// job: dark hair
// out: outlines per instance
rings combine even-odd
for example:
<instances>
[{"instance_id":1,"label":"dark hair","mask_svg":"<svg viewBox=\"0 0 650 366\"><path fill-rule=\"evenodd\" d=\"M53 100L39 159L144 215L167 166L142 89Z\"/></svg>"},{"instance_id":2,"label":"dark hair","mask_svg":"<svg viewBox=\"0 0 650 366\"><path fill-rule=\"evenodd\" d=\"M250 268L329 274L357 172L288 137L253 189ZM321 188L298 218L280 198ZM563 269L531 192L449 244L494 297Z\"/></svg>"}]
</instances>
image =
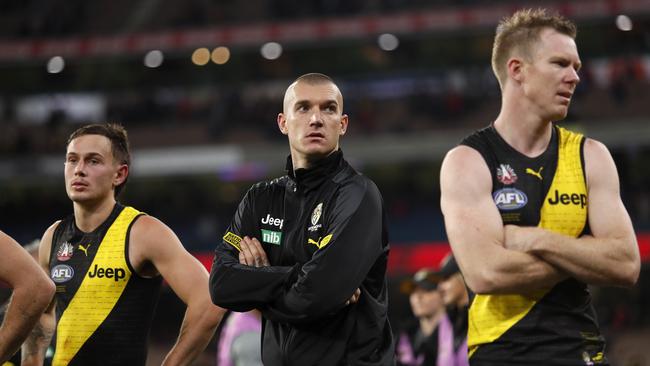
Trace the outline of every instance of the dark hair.
<instances>
[{"instance_id":1,"label":"dark hair","mask_svg":"<svg viewBox=\"0 0 650 366\"><path fill-rule=\"evenodd\" d=\"M112 153L114 160L129 167L131 163L130 148L127 133L122 125L115 123L108 123L104 124L92 124L83 126L72 133L67 140L66 147L75 139L81 136L88 135L98 135L106 137L110 140ZM125 179L120 185L115 187L115 196L117 196L123 189L128 179L128 173Z\"/></svg>"}]
</instances>

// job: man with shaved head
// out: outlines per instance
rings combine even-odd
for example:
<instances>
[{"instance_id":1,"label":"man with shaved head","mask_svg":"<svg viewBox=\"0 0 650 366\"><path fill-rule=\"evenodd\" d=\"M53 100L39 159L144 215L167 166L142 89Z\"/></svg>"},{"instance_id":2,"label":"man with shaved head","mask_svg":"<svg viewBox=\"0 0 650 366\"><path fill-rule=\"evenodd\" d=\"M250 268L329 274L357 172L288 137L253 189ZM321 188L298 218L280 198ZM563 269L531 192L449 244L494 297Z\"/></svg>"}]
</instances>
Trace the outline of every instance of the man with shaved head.
<instances>
[{"instance_id":1,"label":"man with shaved head","mask_svg":"<svg viewBox=\"0 0 650 366\"><path fill-rule=\"evenodd\" d=\"M217 246L210 281L210 293L215 304L236 311L260 310L263 316L262 357L264 365L393 365L395 361L392 334L387 315L386 265L389 248L383 203L380 192L372 181L357 172L344 160L338 141L348 128L348 116L342 113L343 99L338 86L327 75L312 73L299 77L288 88L284 96L283 112L278 114L277 123L280 131L288 137L290 153L286 166L287 174L279 178L255 184L246 194L221 242Z\"/></svg>"}]
</instances>

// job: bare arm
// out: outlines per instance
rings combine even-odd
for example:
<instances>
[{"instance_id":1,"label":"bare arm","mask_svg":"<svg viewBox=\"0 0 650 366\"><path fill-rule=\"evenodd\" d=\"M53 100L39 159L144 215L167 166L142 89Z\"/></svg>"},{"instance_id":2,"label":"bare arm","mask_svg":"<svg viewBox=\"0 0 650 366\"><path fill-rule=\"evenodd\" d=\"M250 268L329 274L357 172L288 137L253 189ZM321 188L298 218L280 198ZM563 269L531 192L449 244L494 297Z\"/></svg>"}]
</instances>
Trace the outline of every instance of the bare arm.
<instances>
[{"instance_id":1,"label":"bare arm","mask_svg":"<svg viewBox=\"0 0 650 366\"><path fill-rule=\"evenodd\" d=\"M444 159L441 170L441 207L444 215L447 234L452 249L468 285L475 293L522 293L552 286L566 276L553 266L535 256L517 251L504 249L504 227L499 213L492 199L492 179L486 163L477 151L467 146L459 146L450 151Z\"/></svg>"},{"instance_id":2,"label":"bare arm","mask_svg":"<svg viewBox=\"0 0 650 366\"><path fill-rule=\"evenodd\" d=\"M25 366L36 365L42 365L44 361L46 351L51 341L56 325L54 310L55 310L55 301L51 295L48 301L49 305L45 310L41 310L40 318L23 344L22 349L21 364ZM57 222L48 228L42 237L39 249L39 264L41 268L39 271L47 277L49 270L49 257L53 233L59 222ZM52 283L52 294L54 291L54 286Z\"/></svg>"},{"instance_id":3,"label":"bare arm","mask_svg":"<svg viewBox=\"0 0 650 366\"><path fill-rule=\"evenodd\" d=\"M131 232L131 242L138 244L132 248L137 251L134 256L139 256L153 265L183 302L187 305L186 311L177 341L164 360L163 365L189 365L206 348L226 310L212 304L208 290L208 272L199 261L186 251L173 231L157 219L149 216L142 216L134 225Z\"/></svg>"},{"instance_id":4,"label":"bare arm","mask_svg":"<svg viewBox=\"0 0 650 366\"><path fill-rule=\"evenodd\" d=\"M571 276L586 283L598 285L632 286L638 278L640 269L640 257L631 221L620 197L618 174L613 160L605 146L599 142L588 139L584 148L588 193L588 221L593 235L574 238L537 228L520 228L518 235L520 239L515 244L519 249L538 256L562 269Z\"/></svg>"}]
</instances>

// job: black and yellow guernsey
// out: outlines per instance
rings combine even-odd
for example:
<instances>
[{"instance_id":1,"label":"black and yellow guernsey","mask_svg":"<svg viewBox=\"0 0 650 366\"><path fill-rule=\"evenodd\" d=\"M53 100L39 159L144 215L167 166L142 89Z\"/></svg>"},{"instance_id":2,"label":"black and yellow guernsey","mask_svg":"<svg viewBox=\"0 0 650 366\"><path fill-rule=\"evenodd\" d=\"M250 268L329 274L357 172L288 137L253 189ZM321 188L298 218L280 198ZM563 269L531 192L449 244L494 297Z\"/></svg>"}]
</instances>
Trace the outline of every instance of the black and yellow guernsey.
<instances>
[{"instance_id":1,"label":"black and yellow guernsey","mask_svg":"<svg viewBox=\"0 0 650 366\"><path fill-rule=\"evenodd\" d=\"M151 279L137 276L128 259L129 235L131 226L142 213L130 207L125 207L118 203L104 223L91 233L85 233L77 228L73 216L68 217L59 224L54 233L50 258L50 276L56 284L56 349L53 361L53 366L66 365L144 365L146 361L148 336L161 284L160 276Z\"/></svg>"},{"instance_id":2,"label":"black and yellow guernsey","mask_svg":"<svg viewBox=\"0 0 650 366\"><path fill-rule=\"evenodd\" d=\"M587 284L569 278L548 289L541 289L529 295L476 295L472 298L469 311L468 342L471 365L607 365L604 354L605 342L600 333ZM558 127L553 127L552 138L547 150L538 157L530 158L516 151L501 138L492 125L476 132L463 140L461 144L474 148L483 156L492 174L492 191L493 199L501 215L504 225L536 226L576 238L588 232L587 213L587 192L583 154L584 136Z\"/></svg>"}]
</instances>

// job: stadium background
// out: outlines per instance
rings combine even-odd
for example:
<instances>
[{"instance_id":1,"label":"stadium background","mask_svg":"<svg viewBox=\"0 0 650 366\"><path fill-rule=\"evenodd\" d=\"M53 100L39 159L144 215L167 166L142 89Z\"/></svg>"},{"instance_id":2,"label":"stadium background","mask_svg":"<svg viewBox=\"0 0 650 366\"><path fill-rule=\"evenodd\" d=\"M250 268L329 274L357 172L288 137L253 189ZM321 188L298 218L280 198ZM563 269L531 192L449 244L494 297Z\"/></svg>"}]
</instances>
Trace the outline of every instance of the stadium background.
<instances>
[{"instance_id":1,"label":"stadium background","mask_svg":"<svg viewBox=\"0 0 650 366\"><path fill-rule=\"evenodd\" d=\"M299 74L322 71L336 79L343 92L350 128L341 145L353 165L374 180L382 190L389 213L392 248L390 257L391 317L395 330L409 314L407 299L396 290L400 281L420 267L435 266L448 251L439 205L438 175L442 156L466 134L493 121L499 109L499 89L489 67L492 37L497 20L523 6L543 6L569 16L579 24L578 47L584 66L568 118L561 123L607 143L618 166L623 199L634 222L644 263L639 283L634 289L595 288L593 293L600 321L610 341L609 356L616 366L650 365L650 276L648 264L650 249L650 0L539 1L533 2L465 0L321 0L313 1L279 0L221 1L199 0L92 1L74 0L1 1L0 7L0 229L25 244L40 236L50 223L72 212L63 185L63 155L67 135L82 123L120 121L129 131L134 157L130 180L120 200L162 219L178 234L185 246L209 267L212 247L218 241L245 190L256 181L282 174L288 145L275 124L285 87ZM182 315L181 301L167 288L162 293L151 338L150 362L154 364L174 340ZM197 364L214 364L214 343Z\"/></svg>"}]
</instances>

